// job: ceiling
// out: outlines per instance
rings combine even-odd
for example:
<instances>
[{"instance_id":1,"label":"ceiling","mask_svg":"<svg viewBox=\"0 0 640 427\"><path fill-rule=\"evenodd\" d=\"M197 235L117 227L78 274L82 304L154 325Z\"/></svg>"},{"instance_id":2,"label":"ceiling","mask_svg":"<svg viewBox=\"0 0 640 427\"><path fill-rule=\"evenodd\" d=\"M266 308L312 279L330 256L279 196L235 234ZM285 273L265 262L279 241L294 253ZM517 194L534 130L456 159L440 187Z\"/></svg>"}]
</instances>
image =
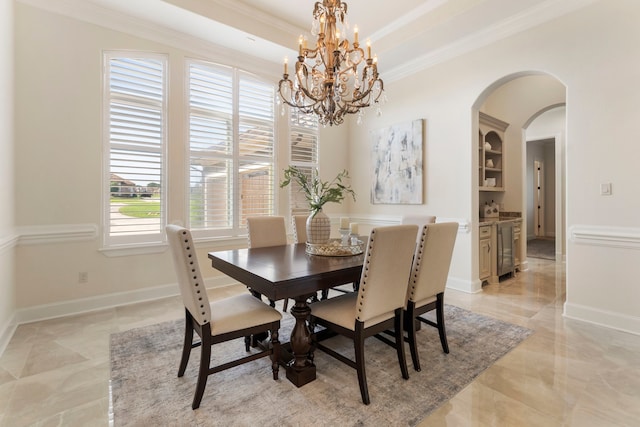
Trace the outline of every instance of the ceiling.
<instances>
[{"instance_id":1,"label":"ceiling","mask_svg":"<svg viewBox=\"0 0 640 427\"><path fill-rule=\"evenodd\" d=\"M401 0L402 7L396 7L389 0L347 0L350 29L358 25L361 42L369 38L372 43L372 51L379 56L379 72L393 75L397 78L553 19L591 3L596 0ZM228 48L256 56L264 60L281 63L285 56L295 59L298 36L305 35L311 39L310 30L315 0L65 0L65 6L75 2L85 8L88 2L104 11L120 13ZM38 3L45 8L55 7L51 0L21 0L27 3Z\"/></svg>"}]
</instances>

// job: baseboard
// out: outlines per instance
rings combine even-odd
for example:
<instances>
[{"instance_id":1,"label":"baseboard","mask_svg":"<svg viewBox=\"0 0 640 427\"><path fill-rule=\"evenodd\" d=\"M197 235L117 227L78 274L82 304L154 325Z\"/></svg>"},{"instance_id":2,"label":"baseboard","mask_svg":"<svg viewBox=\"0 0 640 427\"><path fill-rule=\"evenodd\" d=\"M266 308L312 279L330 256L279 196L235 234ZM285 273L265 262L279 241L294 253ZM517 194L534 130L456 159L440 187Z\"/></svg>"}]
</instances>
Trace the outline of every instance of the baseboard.
<instances>
[{"instance_id":1,"label":"baseboard","mask_svg":"<svg viewBox=\"0 0 640 427\"><path fill-rule=\"evenodd\" d=\"M110 294L43 305L20 309L18 309L14 317L17 325L26 323L73 315L144 302L175 296L179 294L179 286L175 283L131 291L114 293ZM206 288L214 288L226 286L237 283L225 275L214 278L205 280Z\"/></svg>"},{"instance_id":2,"label":"baseboard","mask_svg":"<svg viewBox=\"0 0 640 427\"><path fill-rule=\"evenodd\" d=\"M640 318L621 314L616 312L612 312L578 304L565 303L563 316L567 318L605 327L636 335L640 335Z\"/></svg>"},{"instance_id":3,"label":"baseboard","mask_svg":"<svg viewBox=\"0 0 640 427\"><path fill-rule=\"evenodd\" d=\"M447 280L446 288L456 290L467 293L477 293L482 291L482 281L478 280L473 280L471 281L453 277L449 276Z\"/></svg>"},{"instance_id":4,"label":"baseboard","mask_svg":"<svg viewBox=\"0 0 640 427\"><path fill-rule=\"evenodd\" d=\"M0 330L0 356L1 358L7 346L14 334L16 330L18 325L15 318L15 313L8 321Z\"/></svg>"}]
</instances>

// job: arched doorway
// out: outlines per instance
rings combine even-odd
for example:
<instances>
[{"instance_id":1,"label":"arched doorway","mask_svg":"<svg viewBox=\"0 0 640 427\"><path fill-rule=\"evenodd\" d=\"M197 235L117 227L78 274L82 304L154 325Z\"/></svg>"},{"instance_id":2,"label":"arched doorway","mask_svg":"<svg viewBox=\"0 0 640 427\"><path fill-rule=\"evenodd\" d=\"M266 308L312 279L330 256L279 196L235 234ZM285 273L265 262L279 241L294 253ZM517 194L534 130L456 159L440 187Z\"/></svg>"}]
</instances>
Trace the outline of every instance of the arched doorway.
<instances>
[{"instance_id":1,"label":"arched doorway","mask_svg":"<svg viewBox=\"0 0 640 427\"><path fill-rule=\"evenodd\" d=\"M478 177L473 178L478 191L473 193L473 214L479 215L481 206L488 202L493 202L499 207L501 214L522 217L522 224L526 224L531 213L527 213L526 140L526 128L544 111L566 103L566 86L555 77L546 73L532 71L511 74L497 80L488 86L478 97L473 106L472 115L476 123L472 146L473 164L477 166L479 161L478 144L478 122L480 113L491 116L509 125L504 132L502 173L503 187L497 190L484 188ZM520 256L519 270L525 270L529 267L526 258L526 239L521 236L514 249ZM556 162L562 167L559 182L565 185L563 161ZM557 236L561 242L565 240L563 227L562 236ZM564 154L564 138L563 136L561 149ZM560 222L564 223L564 211ZM479 237L479 230L474 231ZM480 262L477 258L474 262Z\"/></svg>"}]
</instances>

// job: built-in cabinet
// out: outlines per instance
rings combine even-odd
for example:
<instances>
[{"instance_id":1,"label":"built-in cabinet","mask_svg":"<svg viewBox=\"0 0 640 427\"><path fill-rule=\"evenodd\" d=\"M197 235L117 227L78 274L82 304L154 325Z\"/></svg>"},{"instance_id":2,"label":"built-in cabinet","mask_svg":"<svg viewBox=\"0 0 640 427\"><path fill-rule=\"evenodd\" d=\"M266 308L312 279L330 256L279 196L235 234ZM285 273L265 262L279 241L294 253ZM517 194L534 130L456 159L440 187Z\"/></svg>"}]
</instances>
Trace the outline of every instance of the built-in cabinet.
<instances>
[{"instance_id":1,"label":"built-in cabinet","mask_svg":"<svg viewBox=\"0 0 640 427\"><path fill-rule=\"evenodd\" d=\"M488 225L486 226L480 226L479 255L480 262L479 263L479 272L480 280L484 281L489 279L491 275L492 255L492 244L491 240L492 236L492 226Z\"/></svg>"},{"instance_id":2,"label":"built-in cabinet","mask_svg":"<svg viewBox=\"0 0 640 427\"><path fill-rule=\"evenodd\" d=\"M505 185L505 178L504 174L505 164L504 150L505 146L504 142L505 132L510 124L481 112L479 114L479 136L478 177L479 191L504 191Z\"/></svg>"},{"instance_id":3,"label":"built-in cabinet","mask_svg":"<svg viewBox=\"0 0 640 427\"><path fill-rule=\"evenodd\" d=\"M514 272L520 269L521 261L521 250L520 246L522 218L499 218L497 219L486 219L481 221L479 228L479 277L480 281L492 284L498 283L500 278L498 268L498 224L504 222L513 222L513 244L510 246L514 252Z\"/></svg>"}]
</instances>

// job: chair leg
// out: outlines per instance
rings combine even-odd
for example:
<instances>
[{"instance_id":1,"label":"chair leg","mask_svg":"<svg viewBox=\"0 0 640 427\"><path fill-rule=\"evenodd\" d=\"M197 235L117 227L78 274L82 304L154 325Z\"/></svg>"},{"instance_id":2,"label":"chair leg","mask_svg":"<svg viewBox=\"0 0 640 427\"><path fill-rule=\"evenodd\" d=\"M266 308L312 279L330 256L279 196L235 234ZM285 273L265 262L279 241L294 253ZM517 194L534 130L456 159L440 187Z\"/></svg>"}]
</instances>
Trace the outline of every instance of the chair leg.
<instances>
[{"instance_id":1,"label":"chair leg","mask_svg":"<svg viewBox=\"0 0 640 427\"><path fill-rule=\"evenodd\" d=\"M444 318L444 306L443 293L437 294L436 309L436 316L438 328L439 335L441 343L444 353L449 354L449 349L446 334Z\"/></svg>"},{"instance_id":2,"label":"chair leg","mask_svg":"<svg viewBox=\"0 0 640 427\"><path fill-rule=\"evenodd\" d=\"M272 364L273 379L278 381L279 365L278 361L280 353L280 343L278 339L278 335L279 335L277 327L271 328L271 336L272 352L271 356Z\"/></svg>"},{"instance_id":3,"label":"chair leg","mask_svg":"<svg viewBox=\"0 0 640 427\"><path fill-rule=\"evenodd\" d=\"M409 376L406 361L404 345L404 332L403 328L404 318L403 313L405 312L401 309L396 309L395 320L394 319L395 327L395 335L396 345L395 345L397 352L398 359L403 379L409 379Z\"/></svg>"},{"instance_id":4,"label":"chair leg","mask_svg":"<svg viewBox=\"0 0 640 427\"><path fill-rule=\"evenodd\" d=\"M211 334L207 327L207 331L203 331L201 350L201 356L200 365L195 393L192 405L192 409L196 409L199 408L205 389L209 373L211 350Z\"/></svg>"},{"instance_id":5,"label":"chair leg","mask_svg":"<svg viewBox=\"0 0 640 427\"><path fill-rule=\"evenodd\" d=\"M182 377L184 374L189 360L190 354L192 348L193 334L194 328L193 330L192 319L188 311L185 308L185 331L184 336L183 349L178 373L178 377Z\"/></svg>"},{"instance_id":6,"label":"chair leg","mask_svg":"<svg viewBox=\"0 0 640 427\"><path fill-rule=\"evenodd\" d=\"M368 405L370 402L366 377L364 353L364 338L361 330L358 330L359 326L360 325L356 326L356 331L354 339L355 356L355 360L358 379L362 400L364 404Z\"/></svg>"},{"instance_id":7,"label":"chair leg","mask_svg":"<svg viewBox=\"0 0 640 427\"><path fill-rule=\"evenodd\" d=\"M416 371L421 371L421 368L417 351L416 340L416 322L412 315L414 312L413 307L415 304L411 301L409 301L408 311L405 314L406 324L408 328L407 333L411 356L415 372Z\"/></svg>"}]
</instances>

